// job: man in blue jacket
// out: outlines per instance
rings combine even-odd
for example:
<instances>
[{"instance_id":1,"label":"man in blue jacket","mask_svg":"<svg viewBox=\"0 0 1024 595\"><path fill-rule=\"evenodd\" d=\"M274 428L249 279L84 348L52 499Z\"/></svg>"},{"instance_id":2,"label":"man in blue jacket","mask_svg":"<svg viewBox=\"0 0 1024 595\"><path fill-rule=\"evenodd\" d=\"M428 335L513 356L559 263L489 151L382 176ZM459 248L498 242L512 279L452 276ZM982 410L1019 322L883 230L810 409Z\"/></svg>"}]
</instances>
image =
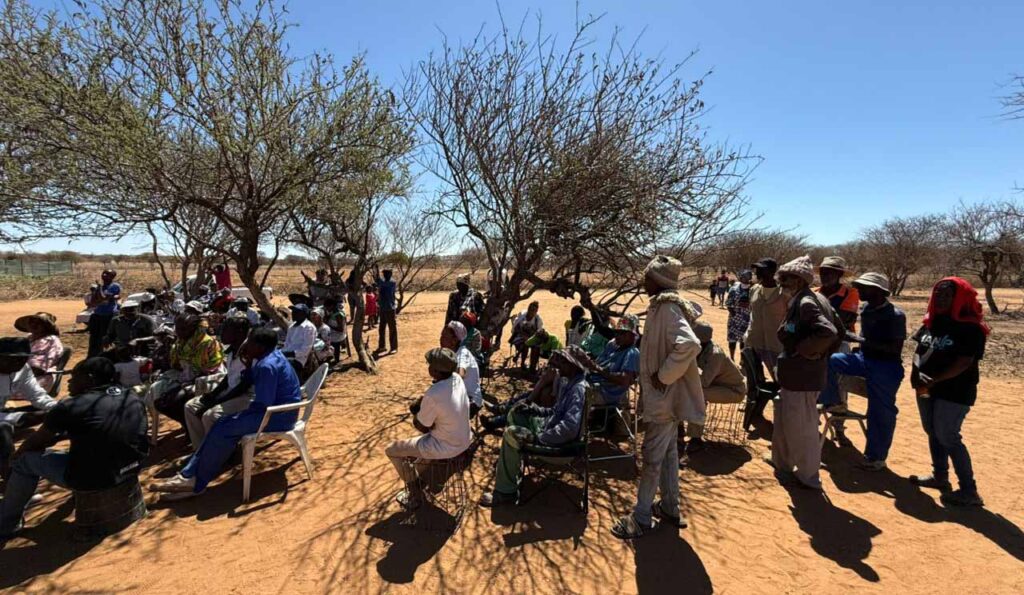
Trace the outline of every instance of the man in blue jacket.
<instances>
[{"instance_id":1,"label":"man in blue jacket","mask_svg":"<svg viewBox=\"0 0 1024 595\"><path fill-rule=\"evenodd\" d=\"M296 403L302 400L300 383L294 368L277 347L277 335L275 331L261 328L253 331L242 350L252 362L250 372L255 396L246 410L223 417L216 422L204 439L199 449L189 460L181 472L172 478L153 484L152 489L166 493L165 499L174 500L187 498L203 493L210 482L217 477L243 437L257 431L268 407ZM264 430L268 432L279 432L291 430L297 421L298 409L274 414Z\"/></svg>"},{"instance_id":2,"label":"man in blue jacket","mask_svg":"<svg viewBox=\"0 0 1024 595\"><path fill-rule=\"evenodd\" d=\"M579 438L585 404L587 383L584 374L585 367L574 351L580 348L555 351L548 363L557 369L562 383L555 405L551 408L540 407L533 403L525 403L515 408L509 418L509 425L505 430L499 459L496 466L495 486L491 493L486 493L481 497L480 506L490 507L515 501L522 472L520 447L524 444L536 443L546 446L557 446L573 442Z\"/></svg>"}]
</instances>

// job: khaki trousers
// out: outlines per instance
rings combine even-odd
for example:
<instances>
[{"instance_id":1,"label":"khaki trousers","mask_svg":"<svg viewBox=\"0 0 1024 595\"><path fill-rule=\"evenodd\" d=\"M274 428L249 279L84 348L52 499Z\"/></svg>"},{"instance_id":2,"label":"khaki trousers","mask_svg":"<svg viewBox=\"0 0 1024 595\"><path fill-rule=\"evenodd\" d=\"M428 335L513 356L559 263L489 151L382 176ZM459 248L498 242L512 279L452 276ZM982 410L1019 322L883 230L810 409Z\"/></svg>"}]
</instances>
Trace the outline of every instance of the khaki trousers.
<instances>
[{"instance_id":1,"label":"khaki trousers","mask_svg":"<svg viewBox=\"0 0 1024 595\"><path fill-rule=\"evenodd\" d=\"M821 460L821 454L817 405L818 391L793 391L786 389L780 389L778 405L774 412L774 422L772 446L772 461L777 470L794 474L798 480L809 487L820 488L821 484L819 475Z\"/></svg>"}]
</instances>

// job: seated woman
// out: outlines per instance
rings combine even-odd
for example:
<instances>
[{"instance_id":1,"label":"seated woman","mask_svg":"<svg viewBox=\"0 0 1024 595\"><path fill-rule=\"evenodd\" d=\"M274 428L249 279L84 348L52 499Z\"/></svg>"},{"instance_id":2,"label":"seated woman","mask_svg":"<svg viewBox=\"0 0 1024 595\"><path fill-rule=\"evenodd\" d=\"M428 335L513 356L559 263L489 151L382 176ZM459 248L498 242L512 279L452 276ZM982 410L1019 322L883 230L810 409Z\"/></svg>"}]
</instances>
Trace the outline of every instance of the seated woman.
<instances>
[{"instance_id":1,"label":"seated woman","mask_svg":"<svg viewBox=\"0 0 1024 595\"><path fill-rule=\"evenodd\" d=\"M15 328L20 331L28 333L32 355L28 358L28 364L32 370L38 384L45 390L49 392L53 385L58 364L64 348L60 338L55 316L44 311L39 313L18 318L15 322Z\"/></svg>"},{"instance_id":2,"label":"seated woman","mask_svg":"<svg viewBox=\"0 0 1024 595\"><path fill-rule=\"evenodd\" d=\"M445 348L436 348L427 352L428 374L434 382L410 408L414 425L422 434L418 437L392 442L385 451L406 487L395 498L405 510L415 510L423 503L423 487L419 481L415 466L417 459L437 460L455 457L461 454L470 446L472 439L470 424L470 401L461 377L456 371L458 364L455 353Z\"/></svg>"},{"instance_id":3,"label":"seated woman","mask_svg":"<svg viewBox=\"0 0 1024 595\"><path fill-rule=\"evenodd\" d=\"M178 315L175 321L175 330L176 340L170 352L170 369L163 374L160 380L152 385L147 398L151 399L159 412L185 426L185 405L194 395L194 384L197 378L225 372L223 352L219 341L208 333L200 324L200 318L193 314Z\"/></svg>"},{"instance_id":4,"label":"seated woman","mask_svg":"<svg viewBox=\"0 0 1024 595\"><path fill-rule=\"evenodd\" d=\"M559 446L579 439L586 399L586 382L584 378L585 367L579 358L570 350L559 350L552 355L550 365L558 370L559 375L568 379L561 388L554 408L544 408L531 404L523 404L514 408L511 414L509 426L505 429L499 459L496 466L494 487L492 491L484 494L479 501L480 506L489 507L513 502L517 499L519 482L522 474L520 451L523 445L533 443L548 446Z\"/></svg>"},{"instance_id":5,"label":"seated woman","mask_svg":"<svg viewBox=\"0 0 1024 595\"><path fill-rule=\"evenodd\" d=\"M548 359L556 351L562 349L562 344L558 337L550 333L545 329L541 328L531 337L525 342L525 346L529 351L530 363L529 372L535 374L540 358Z\"/></svg>"}]
</instances>

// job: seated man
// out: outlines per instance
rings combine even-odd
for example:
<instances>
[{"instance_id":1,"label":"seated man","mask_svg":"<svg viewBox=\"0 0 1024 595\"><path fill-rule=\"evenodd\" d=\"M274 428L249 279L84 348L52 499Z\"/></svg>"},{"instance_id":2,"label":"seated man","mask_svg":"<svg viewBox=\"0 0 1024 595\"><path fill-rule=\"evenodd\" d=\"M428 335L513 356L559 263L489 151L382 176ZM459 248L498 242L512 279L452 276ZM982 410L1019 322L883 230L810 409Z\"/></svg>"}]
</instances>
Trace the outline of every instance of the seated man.
<instances>
[{"instance_id":1,"label":"seated man","mask_svg":"<svg viewBox=\"0 0 1024 595\"><path fill-rule=\"evenodd\" d=\"M507 414L514 406L524 401L543 407L552 407L557 400L559 387L562 381L557 368L549 363L542 371L538 379L534 384L530 391L514 396L506 401L498 404L487 403L483 404L493 416L481 416L481 424L485 430L495 431L505 427L508 423Z\"/></svg>"},{"instance_id":2,"label":"seated man","mask_svg":"<svg viewBox=\"0 0 1024 595\"><path fill-rule=\"evenodd\" d=\"M639 326L639 319L633 315L627 315L619 319L615 327L616 334L614 340L608 343L603 352L595 361L591 360L583 361L592 372L586 379L593 391L595 405L605 405L618 406L639 373L639 351L635 345Z\"/></svg>"},{"instance_id":3,"label":"seated man","mask_svg":"<svg viewBox=\"0 0 1024 595\"><path fill-rule=\"evenodd\" d=\"M46 414L43 426L25 440L15 457L13 471L6 485L5 495L0 504L0 539L10 537L21 528L25 509L42 477L58 486L79 490L104 490L135 479L141 463L148 453L146 408L140 399L116 386L114 366L107 358L93 357L77 364L71 373L68 388L71 396L54 405ZM50 446L65 438L70 440L69 451L49 450Z\"/></svg>"},{"instance_id":4,"label":"seated man","mask_svg":"<svg viewBox=\"0 0 1024 595\"><path fill-rule=\"evenodd\" d=\"M132 300L126 300L121 306L118 314L112 319L103 341L104 347L104 356L114 361L114 349L132 346L135 339L150 337L154 334L156 324L153 318L139 312L140 306L139 302Z\"/></svg>"},{"instance_id":5,"label":"seated man","mask_svg":"<svg viewBox=\"0 0 1024 595\"><path fill-rule=\"evenodd\" d=\"M317 329L309 319L310 311L309 306L303 303L298 303L290 307L291 316L293 321L287 330L285 341L281 350L285 356L296 361L300 370L304 368L314 348L317 335Z\"/></svg>"},{"instance_id":6,"label":"seated man","mask_svg":"<svg viewBox=\"0 0 1024 595\"><path fill-rule=\"evenodd\" d=\"M436 348L426 352L428 371L433 383L411 407L414 426L423 434L419 437L392 442L385 451L406 487L395 498L405 510L414 510L421 505L423 498L423 487L418 479L415 467L415 459L440 460L455 457L463 453L471 444L472 436L469 420L470 403L462 378L456 373L457 367L456 355L450 349Z\"/></svg>"},{"instance_id":7,"label":"seated man","mask_svg":"<svg viewBox=\"0 0 1024 595\"><path fill-rule=\"evenodd\" d=\"M440 346L450 350L455 354L457 361L457 373L463 379L470 402L470 417L474 417L483 405L483 399L480 378L479 363L465 344L468 334L464 325L457 321L452 321L443 329L440 340Z\"/></svg>"},{"instance_id":8,"label":"seated man","mask_svg":"<svg viewBox=\"0 0 1024 595\"><path fill-rule=\"evenodd\" d=\"M34 373L28 363L31 354L29 338L0 338L0 474L6 474L10 458L14 450L13 432L15 428L33 425L41 421L45 412L57 404L38 383ZM35 411L3 411L11 397L28 400Z\"/></svg>"},{"instance_id":9,"label":"seated man","mask_svg":"<svg viewBox=\"0 0 1024 595\"><path fill-rule=\"evenodd\" d=\"M166 378L150 387L155 406L160 413L173 419L184 426L185 422L184 411L185 403L193 397L193 386L197 378L224 372L222 346L200 323L200 318L192 313L176 317L175 326L176 340L170 352L170 374L165 373Z\"/></svg>"},{"instance_id":10,"label":"seated man","mask_svg":"<svg viewBox=\"0 0 1024 595\"><path fill-rule=\"evenodd\" d=\"M170 500L184 499L202 494L210 482L218 476L243 437L257 431L268 407L297 403L302 400L301 389L298 377L292 365L277 348L277 336L272 330L260 328L252 332L247 342L244 356L252 361L250 375L254 390L254 396L249 406L243 411L221 417L210 429L197 452L191 457L181 472L172 478L154 483L151 487L156 491L165 492L164 498ZM299 411L291 410L273 415L264 430L268 432L285 432L295 427Z\"/></svg>"},{"instance_id":11,"label":"seated man","mask_svg":"<svg viewBox=\"0 0 1024 595\"><path fill-rule=\"evenodd\" d=\"M548 359L556 351L562 349L561 342L558 337L550 333L546 329L541 328L532 336L525 341L525 347L529 350L530 366L529 371L534 373L541 358Z\"/></svg>"},{"instance_id":12,"label":"seated man","mask_svg":"<svg viewBox=\"0 0 1024 595\"><path fill-rule=\"evenodd\" d=\"M730 357L716 344L712 341L713 329L707 322L697 321L691 326L701 345L701 350L696 359L699 368L705 403L739 403L744 401L746 394L746 386L742 373ZM705 446L702 437L704 425L693 422L686 422L685 433L691 438L684 448L686 453L691 454L699 451ZM684 428L680 427L678 442L683 443Z\"/></svg>"},{"instance_id":13,"label":"seated man","mask_svg":"<svg viewBox=\"0 0 1024 595\"><path fill-rule=\"evenodd\" d=\"M241 316L247 319L251 328L255 328L261 325L260 318L258 311L252 308L249 298L241 297L234 300L232 307L227 312L227 318Z\"/></svg>"},{"instance_id":14,"label":"seated man","mask_svg":"<svg viewBox=\"0 0 1024 595\"><path fill-rule=\"evenodd\" d=\"M513 502L517 499L518 487L522 472L520 451L521 445L535 443L547 446L557 446L569 443L579 438L586 398L586 382L584 378L584 366L573 350L560 350L551 355L550 365L558 370L559 375L565 379L553 408L542 408L530 403L524 403L514 408L510 415L510 424L505 430L499 459L496 468L496 476L493 491L483 495L479 502L481 506L488 507Z\"/></svg>"},{"instance_id":15,"label":"seated man","mask_svg":"<svg viewBox=\"0 0 1024 595\"><path fill-rule=\"evenodd\" d=\"M222 340L225 346L224 356L227 374L213 390L203 395L190 399L185 405L185 425L194 450L198 450L204 438L216 421L222 417L242 411L249 407L252 397L252 382L245 374L247 366L242 357L242 348L249 335L250 327L248 319L243 316L235 316L226 320L222 327Z\"/></svg>"}]
</instances>

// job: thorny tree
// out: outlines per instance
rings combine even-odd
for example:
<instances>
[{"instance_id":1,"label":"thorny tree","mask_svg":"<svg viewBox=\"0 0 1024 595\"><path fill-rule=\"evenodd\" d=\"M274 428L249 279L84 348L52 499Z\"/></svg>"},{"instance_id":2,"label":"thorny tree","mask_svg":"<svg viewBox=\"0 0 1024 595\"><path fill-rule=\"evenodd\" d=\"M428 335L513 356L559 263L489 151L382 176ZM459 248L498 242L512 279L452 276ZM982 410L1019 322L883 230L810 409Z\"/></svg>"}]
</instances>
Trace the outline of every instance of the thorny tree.
<instances>
[{"instance_id":1,"label":"thorny tree","mask_svg":"<svg viewBox=\"0 0 1024 595\"><path fill-rule=\"evenodd\" d=\"M856 263L862 267L869 267L882 273L889 279L892 296L901 295L911 275L936 264L942 245L945 228L943 217L939 215L923 215L921 216L891 218L878 225L869 227L860 233L860 253L863 261Z\"/></svg>"},{"instance_id":2,"label":"thorny tree","mask_svg":"<svg viewBox=\"0 0 1024 595\"><path fill-rule=\"evenodd\" d=\"M639 293L642 267L656 251L687 258L692 248L732 227L742 215L746 202L741 193L754 160L743 151L709 142L699 122L705 106L699 95L704 78L687 83L681 79L684 63L672 66L642 56L636 45L622 46L616 34L602 52L593 51L588 36L598 19L580 21L571 40L565 47L545 35L539 19L535 31L503 29L497 36L480 36L461 48L446 45L414 70L405 93L428 143L421 164L438 179L443 193L435 209L479 245L497 282L490 286L481 323L485 336L499 333L516 304L541 288L567 298L578 295L584 305L621 312ZM592 287L611 287L600 296L592 295Z\"/></svg>"},{"instance_id":3,"label":"thorny tree","mask_svg":"<svg viewBox=\"0 0 1024 595\"><path fill-rule=\"evenodd\" d=\"M980 203L968 205L960 203L947 218L946 233L949 249L955 269L977 276L981 282L990 312L994 314L1000 311L992 291L1004 277L1011 275L1024 259L1024 227L1019 219L1007 215L1016 207L1011 204Z\"/></svg>"}]
</instances>

